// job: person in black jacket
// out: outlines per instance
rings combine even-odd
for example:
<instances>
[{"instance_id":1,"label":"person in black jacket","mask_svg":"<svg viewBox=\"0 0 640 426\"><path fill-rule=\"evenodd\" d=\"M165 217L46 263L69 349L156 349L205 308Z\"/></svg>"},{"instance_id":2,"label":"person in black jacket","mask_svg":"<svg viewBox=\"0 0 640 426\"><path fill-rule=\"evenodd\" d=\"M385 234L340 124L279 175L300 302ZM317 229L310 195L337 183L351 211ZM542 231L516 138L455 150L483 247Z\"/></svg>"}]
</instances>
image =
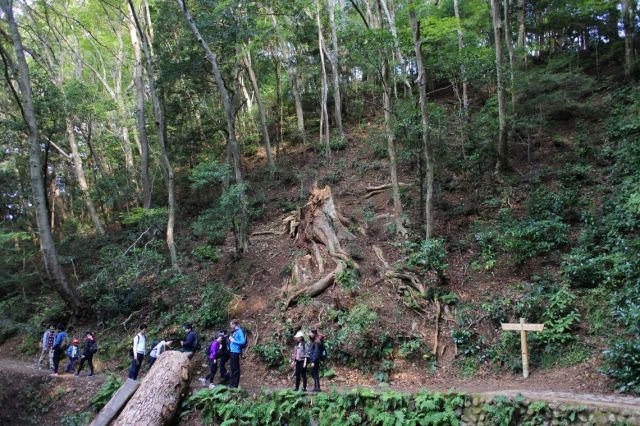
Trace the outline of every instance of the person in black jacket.
<instances>
[{"instance_id":1,"label":"person in black jacket","mask_svg":"<svg viewBox=\"0 0 640 426\"><path fill-rule=\"evenodd\" d=\"M98 347L93 334L91 331L87 331L85 335L85 341L78 370L75 374L75 376L79 376L84 366L84 363L87 362L90 371L88 376L94 376L94 368L92 360L94 355L97 351Z\"/></svg>"},{"instance_id":2,"label":"person in black jacket","mask_svg":"<svg viewBox=\"0 0 640 426\"><path fill-rule=\"evenodd\" d=\"M311 392L320 392L320 380L319 375L320 367L320 363L322 359L322 338L317 330L312 330L309 334L312 343L311 344L309 360L311 370L311 374L314 382L314 387Z\"/></svg>"}]
</instances>

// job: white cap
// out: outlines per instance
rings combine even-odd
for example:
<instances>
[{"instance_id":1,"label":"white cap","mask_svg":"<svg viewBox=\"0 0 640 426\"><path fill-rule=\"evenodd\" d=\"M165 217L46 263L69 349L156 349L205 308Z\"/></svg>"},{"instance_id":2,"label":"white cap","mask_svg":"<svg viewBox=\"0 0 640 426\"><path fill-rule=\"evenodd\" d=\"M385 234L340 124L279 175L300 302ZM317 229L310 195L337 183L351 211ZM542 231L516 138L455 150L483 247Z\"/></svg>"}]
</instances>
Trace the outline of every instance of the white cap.
<instances>
[{"instance_id":1,"label":"white cap","mask_svg":"<svg viewBox=\"0 0 640 426\"><path fill-rule=\"evenodd\" d=\"M304 337L304 334L301 329L300 331L299 331L295 334L294 338L297 338Z\"/></svg>"}]
</instances>

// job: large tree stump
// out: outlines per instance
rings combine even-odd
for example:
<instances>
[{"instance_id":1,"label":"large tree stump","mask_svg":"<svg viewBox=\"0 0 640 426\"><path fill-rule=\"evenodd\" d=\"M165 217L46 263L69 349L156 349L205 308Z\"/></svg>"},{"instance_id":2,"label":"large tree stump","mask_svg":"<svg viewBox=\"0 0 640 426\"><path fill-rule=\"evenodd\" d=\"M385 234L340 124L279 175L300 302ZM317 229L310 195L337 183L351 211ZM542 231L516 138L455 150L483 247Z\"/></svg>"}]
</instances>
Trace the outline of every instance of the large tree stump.
<instances>
[{"instance_id":1,"label":"large tree stump","mask_svg":"<svg viewBox=\"0 0 640 426\"><path fill-rule=\"evenodd\" d=\"M189 381L190 360L186 354L178 351L167 351L162 353L144 379L141 385L112 425L117 426L161 426L167 424L173 417Z\"/></svg>"},{"instance_id":2,"label":"large tree stump","mask_svg":"<svg viewBox=\"0 0 640 426\"><path fill-rule=\"evenodd\" d=\"M306 248L307 253L294 261L291 278L286 282L282 289L288 308L301 296L315 297L321 294L333 284L336 274L348 266L358 267L342 244L346 240L352 240L354 236L348 229L349 220L342 215L335 204L330 187L319 188L314 186L311 191L308 203L294 213L285 218L283 222L289 235L295 238L298 247ZM331 272L325 274L325 266L331 267Z\"/></svg>"}]
</instances>

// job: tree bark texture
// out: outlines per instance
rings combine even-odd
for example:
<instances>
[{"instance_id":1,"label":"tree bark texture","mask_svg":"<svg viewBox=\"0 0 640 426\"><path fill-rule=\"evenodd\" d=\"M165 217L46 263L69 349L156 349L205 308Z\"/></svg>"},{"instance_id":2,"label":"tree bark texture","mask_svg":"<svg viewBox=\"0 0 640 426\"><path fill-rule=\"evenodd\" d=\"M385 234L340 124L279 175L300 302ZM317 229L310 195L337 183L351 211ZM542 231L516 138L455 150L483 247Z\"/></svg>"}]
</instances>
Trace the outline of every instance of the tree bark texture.
<instances>
[{"instance_id":1,"label":"tree bark texture","mask_svg":"<svg viewBox=\"0 0 640 426\"><path fill-rule=\"evenodd\" d=\"M461 144L464 154L464 145L466 141L466 128L468 123L469 111L468 84L468 80L466 74L466 70L464 62L464 59L461 60L460 70L462 81L462 115L463 121L460 132L461 136ZM464 40L464 34L462 28L458 0L453 0L454 12L457 29L459 53L461 57L465 47Z\"/></svg>"},{"instance_id":2,"label":"tree bark texture","mask_svg":"<svg viewBox=\"0 0 640 426\"><path fill-rule=\"evenodd\" d=\"M330 147L330 132L329 128L327 104L328 92L328 86L324 56L325 46L320 16L320 0L316 0L316 21L318 29L318 43L322 75L321 98L320 138L320 142L325 144L326 153L329 157L331 152Z\"/></svg>"},{"instance_id":3,"label":"tree bark texture","mask_svg":"<svg viewBox=\"0 0 640 426\"><path fill-rule=\"evenodd\" d=\"M417 81L419 94L419 100L421 112L423 152L426 170L426 183L425 212L425 239L429 240L432 236L433 220L433 205L432 207L434 174L433 167L433 158L429 138L429 123L428 100L426 92L426 84L425 71L421 48L422 43L421 38L420 23L417 19L413 2L414 1L410 0L409 5L409 15L413 38L416 57L416 65L418 73Z\"/></svg>"},{"instance_id":4,"label":"tree bark texture","mask_svg":"<svg viewBox=\"0 0 640 426\"><path fill-rule=\"evenodd\" d=\"M40 245L46 270L55 283L56 290L75 314L80 314L83 307L83 303L74 289L70 284L64 271L59 263L55 244L48 219L45 182L42 173L42 158L28 66L25 57L21 37L13 13L12 0L0 0L0 6L4 13L4 17L8 24L9 31L16 57L18 82L21 100L29 143L29 154L30 176L33 196L33 200Z\"/></svg>"},{"instance_id":5,"label":"tree bark texture","mask_svg":"<svg viewBox=\"0 0 640 426\"><path fill-rule=\"evenodd\" d=\"M152 192L149 174L149 143L146 129L145 106L145 89L143 79L143 67L140 43L137 33L132 10L130 8L128 22L130 35L134 56L134 84L136 92L136 118L138 137L141 157L140 162L140 166L142 186L142 203L144 208L151 208L151 196Z\"/></svg>"},{"instance_id":6,"label":"tree bark texture","mask_svg":"<svg viewBox=\"0 0 640 426\"><path fill-rule=\"evenodd\" d=\"M335 0L328 0L329 24L330 25L332 49L329 55L329 60L331 64L334 96L334 108L336 125L340 136L344 136L342 117L341 94L340 85L339 62L339 51L335 19Z\"/></svg>"},{"instance_id":7,"label":"tree bark texture","mask_svg":"<svg viewBox=\"0 0 640 426\"><path fill-rule=\"evenodd\" d=\"M491 0L491 6L496 57L496 78L498 102L499 128L498 142L496 148L497 157L495 167L496 172L503 172L507 167L507 160L506 107L504 81L504 61L502 47L503 35L499 0Z\"/></svg>"},{"instance_id":8,"label":"tree bark texture","mask_svg":"<svg viewBox=\"0 0 640 426\"><path fill-rule=\"evenodd\" d=\"M74 129L72 123L68 120L66 124L66 133L71 152L73 163L74 172L90 217L98 234L103 234L104 230L101 223L92 200L88 184L85 177L83 164L76 141Z\"/></svg>"},{"instance_id":9,"label":"tree bark texture","mask_svg":"<svg viewBox=\"0 0 640 426\"><path fill-rule=\"evenodd\" d=\"M297 247L307 247L307 254L295 260L291 278L285 284L282 289L286 302L287 307L293 305L300 296L316 297L324 292L335 281L335 275L346 268L348 263L357 268L349 253L342 245L344 241L355 239L353 235L347 228L349 221L342 215L337 207L330 186L312 188L308 203L284 220L284 224L291 237L296 237ZM325 274L325 264L336 264L329 274Z\"/></svg>"},{"instance_id":10,"label":"tree bark texture","mask_svg":"<svg viewBox=\"0 0 640 426\"><path fill-rule=\"evenodd\" d=\"M190 362L189 358L185 353L177 351L165 351L159 357L137 390L112 425L117 426L162 426L168 424L173 418L189 382L189 376Z\"/></svg>"},{"instance_id":11,"label":"tree bark texture","mask_svg":"<svg viewBox=\"0 0 640 426\"><path fill-rule=\"evenodd\" d=\"M525 0L518 0L517 21L518 25L517 48L522 50L523 61L526 57L526 52L524 51L526 39L526 33L525 10Z\"/></svg>"},{"instance_id":12,"label":"tree bark texture","mask_svg":"<svg viewBox=\"0 0 640 426\"><path fill-rule=\"evenodd\" d=\"M144 29L138 20L132 0L129 0L130 11L132 13L142 47L145 67L148 80L149 90L153 104L154 114L160 148L160 156L166 184L168 196L168 216L166 236L166 240L170 255L172 267L178 271L180 270L174 236L176 205L174 177L173 170L169 160L166 145L166 129L165 116L162 95L157 90L153 64L154 58L149 45Z\"/></svg>"},{"instance_id":13,"label":"tree bark texture","mask_svg":"<svg viewBox=\"0 0 640 426\"><path fill-rule=\"evenodd\" d=\"M241 163L241 159L240 150L237 141L235 129L235 112L233 107L232 100L226 88L218 63L216 55L211 50L200 34L186 5L183 0L176 0L181 11L184 15L188 25L200 46L204 51L207 59L211 64L217 87L222 99L225 110L227 126L227 141L230 148L236 184L243 185L244 181ZM248 252L249 239L248 238L248 216L246 196L243 189L240 195L241 209L241 216L238 220L237 233L236 237L237 241L236 251L239 254Z\"/></svg>"},{"instance_id":14,"label":"tree bark texture","mask_svg":"<svg viewBox=\"0 0 640 426\"><path fill-rule=\"evenodd\" d=\"M510 0L504 0L504 29L505 43L507 47L509 59L510 78L511 88L512 114L515 114L516 99L515 84L515 59L511 28L511 13Z\"/></svg>"},{"instance_id":15,"label":"tree bark texture","mask_svg":"<svg viewBox=\"0 0 640 426\"><path fill-rule=\"evenodd\" d=\"M622 10L622 14L625 36L625 76L629 79L633 74L635 62L634 47L634 42L635 16L636 2L633 0L622 0L621 4Z\"/></svg>"},{"instance_id":16,"label":"tree bark texture","mask_svg":"<svg viewBox=\"0 0 640 426\"><path fill-rule=\"evenodd\" d=\"M389 78L389 68L388 59L384 58L381 73L382 73L383 97L384 121L385 131L387 138L387 148L389 159L389 165L393 203L394 207L394 216L396 228L396 232L405 236L407 232L403 224L403 213L400 195L397 173L397 159L395 138L392 126L392 117L391 90Z\"/></svg>"},{"instance_id":17,"label":"tree bark texture","mask_svg":"<svg viewBox=\"0 0 640 426\"><path fill-rule=\"evenodd\" d=\"M261 98L258 84L256 76L252 66L252 62L248 46L245 53L242 58L244 66L252 86L258 108L259 117L263 136L263 141L265 148L267 160L267 164L270 169L274 169L275 165L273 161L271 146L266 115Z\"/></svg>"}]
</instances>

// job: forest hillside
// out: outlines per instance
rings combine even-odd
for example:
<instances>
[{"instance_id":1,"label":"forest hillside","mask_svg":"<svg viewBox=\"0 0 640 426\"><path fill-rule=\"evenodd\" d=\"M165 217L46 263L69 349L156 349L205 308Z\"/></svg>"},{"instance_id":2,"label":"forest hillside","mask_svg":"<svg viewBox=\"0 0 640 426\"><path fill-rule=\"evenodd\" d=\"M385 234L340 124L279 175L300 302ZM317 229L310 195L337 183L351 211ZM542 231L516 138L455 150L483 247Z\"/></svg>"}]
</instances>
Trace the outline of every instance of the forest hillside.
<instances>
[{"instance_id":1,"label":"forest hillside","mask_svg":"<svg viewBox=\"0 0 640 426\"><path fill-rule=\"evenodd\" d=\"M141 324L148 324L148 340L183 340L183 323L192 323L205 344L235 317L248 335L241 386L254 391L292 387L290 361L296 332L317 329L324 335L328 357L321 375L327 386L440 391L490 392L511 389L584 393L640 393L640 90L637 83L638 5L634 0L314 0L162 0L0 0L0 142L0 364L6 364L4 383L32 382L17 392L47 402L24 406L24 424L38 420L63 394L48 377L35 380L19 366L38 358L43 333L51 323L74 327L69 334L81 338L88 329L97 336L96 381L82 382L83 392L66 402L67 424L83 424L92 417L89 398L108 399L127 372L131 340ZM503 331L500 324L520 322L544 324L544 331L527 333L531 377L523 379L520 333ZM206 369L195 362L193 388ZM185 422L199 423L193 412ZM56 414L42 416L55 424Z\"/></svg>"}]
</instances>

